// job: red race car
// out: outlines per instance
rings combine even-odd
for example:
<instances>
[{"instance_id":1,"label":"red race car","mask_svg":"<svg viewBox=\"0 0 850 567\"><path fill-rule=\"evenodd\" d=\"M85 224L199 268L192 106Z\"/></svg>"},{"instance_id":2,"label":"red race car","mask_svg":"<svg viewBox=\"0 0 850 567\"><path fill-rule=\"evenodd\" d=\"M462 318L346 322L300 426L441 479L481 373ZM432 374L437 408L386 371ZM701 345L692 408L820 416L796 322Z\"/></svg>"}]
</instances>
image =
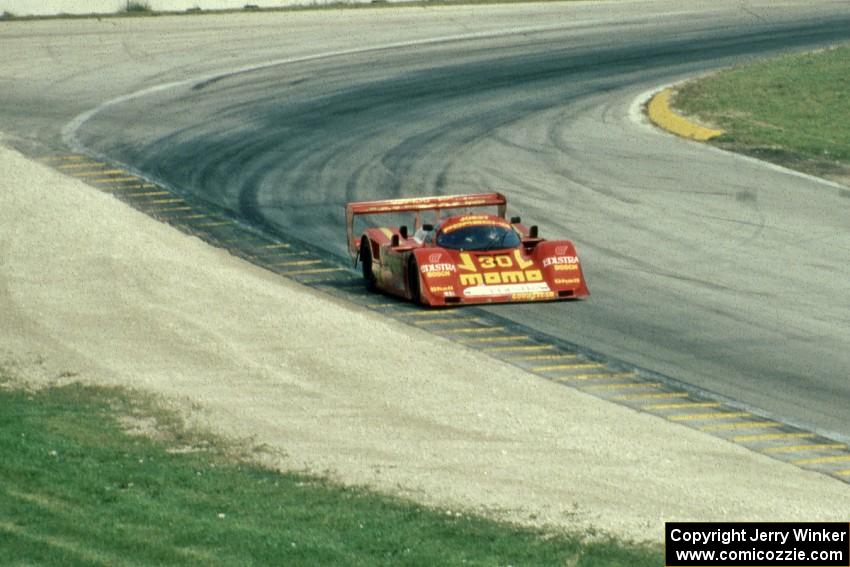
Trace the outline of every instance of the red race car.
<instances>
[{"instance_id":1,"label":"red race car","mask_svg":"<svg viewBox=\"0 0 850 567\"><path fill-rule=\"evenodd\" d=\"M537 226L525 227L517 216L506 221L507 200L501 193L478 194L349 203L346 207L347 241L355 267L359 259L367 287L431 306L509 302L542 301L577 298L589 295L575 247L569 240L548 241L539 237ZM355 220L363 215L377 214L412 215L414 222L412 235L406 225L365 228L358 238L354 231ZM495 207L495 215L471 210ZM433 217L423 222L423 213ZM444 214L453 208L453 214Z\"/></svg>"}]
</instances>

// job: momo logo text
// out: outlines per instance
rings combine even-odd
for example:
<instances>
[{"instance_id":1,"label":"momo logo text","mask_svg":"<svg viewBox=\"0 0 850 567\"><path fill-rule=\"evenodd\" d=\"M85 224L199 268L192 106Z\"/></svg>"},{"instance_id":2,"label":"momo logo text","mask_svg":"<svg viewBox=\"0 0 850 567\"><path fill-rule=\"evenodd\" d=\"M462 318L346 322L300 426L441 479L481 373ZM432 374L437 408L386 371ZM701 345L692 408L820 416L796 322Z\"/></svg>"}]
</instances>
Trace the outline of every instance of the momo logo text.
<instances>
[{"instance_id":1,"label":"momo logo text","mask_svg":"<svg viewBox=\"0 0 850 567\"><path fill-rule=\"evenodd\" d=\"M481 255L475 257L468 253L461 253L458 265L460 284L465 287L473 286L533 282L543 281L542 272L538 269L529 269L535 262L523 258L519 250L515 250L513 254Z\"/></svg>"}]
</instances>

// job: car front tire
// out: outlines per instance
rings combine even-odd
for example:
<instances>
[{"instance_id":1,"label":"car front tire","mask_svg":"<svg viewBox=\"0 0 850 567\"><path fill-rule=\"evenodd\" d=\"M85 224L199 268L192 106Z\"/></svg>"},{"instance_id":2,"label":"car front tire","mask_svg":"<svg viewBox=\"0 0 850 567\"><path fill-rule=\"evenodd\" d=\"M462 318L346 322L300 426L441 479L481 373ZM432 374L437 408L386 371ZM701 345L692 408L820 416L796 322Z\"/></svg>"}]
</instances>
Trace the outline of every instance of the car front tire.
<instances>
[{"instance_id":1,"label":"car front tire","mask_svg":"<svg viewBox=\"0 0 850 567\"><path fill-rule=\"evenodd\" d=\"M408 271L407 275L408 283L408 287L411 297L411 301L415 304L421 304L421 286L419 270L415 257L411 256L411 257L408 263Z\"/></svg>"},{"instance_id":2,"label":"car front tire","mask_svg":"<svg viewBox=\"0 0 850 567\"><path fill-rule=\"evenodd\" d=\"M371 248L370 244L367 238L363 237L361 241L359 256L360 258L362 273L366 286L369 291L375 291L377 287L376 279L373 268L373 262Z\"/></svg>"}]
</instances>

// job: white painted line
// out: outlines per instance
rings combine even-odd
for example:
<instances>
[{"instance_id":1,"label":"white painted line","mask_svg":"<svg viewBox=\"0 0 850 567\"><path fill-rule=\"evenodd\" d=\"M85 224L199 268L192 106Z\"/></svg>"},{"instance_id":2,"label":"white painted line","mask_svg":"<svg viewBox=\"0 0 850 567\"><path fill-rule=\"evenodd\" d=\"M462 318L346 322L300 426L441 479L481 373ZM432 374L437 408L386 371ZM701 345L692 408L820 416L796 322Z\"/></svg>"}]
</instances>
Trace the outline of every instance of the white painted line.
<instances>
[{"instance_id":1,"label":"white painted line","mask_svg":"<svg viewBox=\"0 0 850 567\"><path fill-rule=\"evenodd\" d=\"M217 72L149 87L106 101L74 118L62 128L62 140L72 149L86 155L94 154L103 159L107 157L91 151L80 142L77 135L82 126L96 115L110 107L136 99L171 89L189 85L206 83L223 79L236 75L252 72L279 66L372 52L440 44L441 43L482 39L489 39L568 29L571 25L532 26L499 31L477 32L397 42L366 47L337 50L310 55L278 59L268 62L240 67L224 72Z\"/></svg>"},{"instance_id":2,"label":"white painted line","mask_svg":"<svg viewBox=\"0 0 850 567\"><path fill-rule=\"evenodd\" d=\"M791 169L749 156L721 149L712 145L682 138L664 130L649 121L643 110L648 101L657 93L667 88L672 88L685 81L677 81L672 83L664 84L639 94L632 102L629 107L629 119L636 125L660 135L669 136L679 139L684 143L697 144L707 151L722 154L748 163L755 164L768 169L840 190L846 190L848 187L835 182ZM700 76L696 76L686 80L693 80Z\"/></svg>"}]
</instances>

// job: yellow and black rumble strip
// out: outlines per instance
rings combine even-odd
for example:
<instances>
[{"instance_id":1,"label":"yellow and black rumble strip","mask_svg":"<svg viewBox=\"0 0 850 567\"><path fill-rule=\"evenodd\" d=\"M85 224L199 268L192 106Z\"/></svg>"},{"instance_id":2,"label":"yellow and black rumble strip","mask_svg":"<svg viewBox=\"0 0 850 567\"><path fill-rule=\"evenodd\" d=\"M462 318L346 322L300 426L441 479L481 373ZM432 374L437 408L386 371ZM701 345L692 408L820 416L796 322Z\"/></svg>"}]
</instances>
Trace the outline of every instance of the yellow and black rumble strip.
<instances>
[{"instance_id":1,"label":"yellow and black rumble strip","mask_svg":"<svg viewBox=\"0 0 850 567\"><path fill-rule=\"evenodd\" d=\"M342 260L287 235L275 235L240 222L223 211L140 177L121 167L80 154L60 154L41 157L41 161L104 192L111 194L134 208L275 273L331 295L348 300L521 368L544 379L704 432L793 465L825 474L850 483L850 450L846 444L759 414L755 410L739 407L735 402L691 387L672 378L647 371L526 328L478 307L468 307L426 310L388 296L367 292L359 274Z\"/></svg>"},{"instance_id":2,"label":"yellow and black rumble strip","mask_svg":"<svg viewBox=\"0 0 850 567\"><path fill-rule=\"evenodd\" d=\"M80 154L62 154L43 157L39 161L112 195L136 209L188 233L274 272L306 284L311 284L327 280L337 281L341 278L356 281L355 274L335 260L327 260L298 241L272 235L240 223L222 211L191 197L178 195L173 190L145 179L123 168Z\"/></svg>"}]
</instances>

